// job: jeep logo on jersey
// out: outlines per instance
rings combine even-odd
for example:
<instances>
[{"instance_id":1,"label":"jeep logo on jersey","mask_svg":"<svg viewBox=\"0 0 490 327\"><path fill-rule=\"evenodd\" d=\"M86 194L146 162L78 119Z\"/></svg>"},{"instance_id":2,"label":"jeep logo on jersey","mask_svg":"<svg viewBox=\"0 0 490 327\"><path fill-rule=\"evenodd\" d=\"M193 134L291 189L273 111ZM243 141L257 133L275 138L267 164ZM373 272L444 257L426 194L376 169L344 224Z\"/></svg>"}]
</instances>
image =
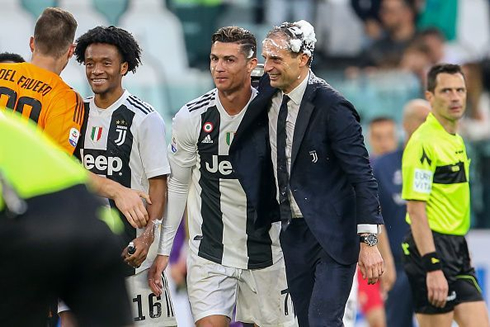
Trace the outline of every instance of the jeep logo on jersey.
<instances>
[{"instance_id":1,"label":"jeep logo on jersey","mask_svg":"<svg viewBox=\"0 0 490 327\"><path fill-rule=\"evenodd\" d=\"M121 158L117 157L108 157L103 154L106 151L100 150L91 150L81 149L80 151L83 164L85 168L94 173L99 175L110 176L116 173L122 175L121 171L123 166L123 162Z\"/></svg>"},{"instance_id":2,"label":"jeep logo on jersey","mask_svg":"<svg viewBox=\"0 0 490 327\"><path fill-rule=\"evenodd\" d=\"M127 133L127 128L128 130L127 123L123 120L119 120L117 121L116 122L116 127L117 139L114 141L117 146L121 146L125 142Z\"/></svg>"},{"instance_id":3,"label":"jeep logo on jersey","mask_svg":"<svg viewBox=\"0 0 490 327\"><path fill-rule=\"evenodd\" d=\"M233 173L233 169L230 161L223 159L228 157L229 156L224 156L212 155L210 159L211 160L205 160L205 164L204 164L207 171L213 174L217 174L218 173L224 178L229 178L233 176L229 176Z\"/></svg>"}]
</instances>

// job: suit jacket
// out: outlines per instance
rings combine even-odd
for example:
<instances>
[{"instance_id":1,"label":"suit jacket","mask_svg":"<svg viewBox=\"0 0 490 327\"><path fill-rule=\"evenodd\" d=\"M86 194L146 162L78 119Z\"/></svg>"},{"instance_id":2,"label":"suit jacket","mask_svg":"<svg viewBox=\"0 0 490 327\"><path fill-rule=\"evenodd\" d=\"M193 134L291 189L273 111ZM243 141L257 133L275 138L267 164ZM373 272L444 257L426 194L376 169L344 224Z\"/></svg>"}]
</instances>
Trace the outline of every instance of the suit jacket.
<instances>
[{"instance_id":1,"label":"suit jacket","mask_svg":"<svg viewBox=\"0 0 490 327\"><path fill-rule=\"evenodd\" d=\"M382 224L378 194L378 187L371 168L361 129L359 116L352 104L323 80L317 77L310 71L308 84L300 106L293 137L290 178L290 189L311 231L325 251L335 260L342 264L351 264L357 261L359 252L359 238L357 234L357 224ZM268 76L264 76L259 85L259 94L250 105L236 134L230 149L230 158L234 169L247 195L249 201L256 209L256 225L263 225L279 219L278 204L276 198L276 183L273 172L268 131L268 110L273 96L277 90L271 87Z\"/></svg>"}]
</instances>

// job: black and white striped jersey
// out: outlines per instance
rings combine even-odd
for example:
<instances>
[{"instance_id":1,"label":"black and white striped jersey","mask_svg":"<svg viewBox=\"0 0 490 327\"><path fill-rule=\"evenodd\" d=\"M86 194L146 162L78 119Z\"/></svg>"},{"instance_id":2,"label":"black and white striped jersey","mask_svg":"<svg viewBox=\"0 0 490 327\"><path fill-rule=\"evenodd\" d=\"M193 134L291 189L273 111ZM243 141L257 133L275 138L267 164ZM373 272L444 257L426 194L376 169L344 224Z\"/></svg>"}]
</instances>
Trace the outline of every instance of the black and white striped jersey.
<instances>
[{"instance_id":1,"label":"black and white striped jersey","mask_svg":"<svg viewBox=\"0 0 490 327\"><path fill-rule=\"evenodd\" d=\"M170 215L182 215L187 199L187 209L190 237L190 249L203 258L227 266L245 269L256 269L270 266L282 256L279 245L279 224L275 224L269 228L255 229L253 224L254 210L248 205L246 195L238 180L228 159L229 147L247 108L234 116L230 116L225 110L219 100L217 88L209 92L183 106L174 118L172 130L172 140L169 146L169 156L172 172L169 181L169 190L168 219L174 219ZM253 89L251 100L255 97L257 90ZM180 193L187 196L178 198Z\"/></svg>"},{"instance_id":2,"label":"black and white striped jersey","mask_svg":"<svg viewBox=\"0 0 490 327\"><path fill-rule=\"evenodd\" d=\"M102 109L96 107L93 96L85 100L86 117L82 129L82 135L75 153L89 171L117 182L127 187L148 193L149 187L149 178L170 174L170 168L167 155L164 120L151 106L130 93L126 90L120 98L108 108ZM144 229L134 229L123 215L119 213L124 224L125 228L122 241L124 246L142 233ZM147 259L139 268L127 273L136 273L150 267L156 255L156 251L159 235L155 235L155 241L151 247ZM109 203L111 207L118 210L111 199Z\"/></svg>"}]
</instances>

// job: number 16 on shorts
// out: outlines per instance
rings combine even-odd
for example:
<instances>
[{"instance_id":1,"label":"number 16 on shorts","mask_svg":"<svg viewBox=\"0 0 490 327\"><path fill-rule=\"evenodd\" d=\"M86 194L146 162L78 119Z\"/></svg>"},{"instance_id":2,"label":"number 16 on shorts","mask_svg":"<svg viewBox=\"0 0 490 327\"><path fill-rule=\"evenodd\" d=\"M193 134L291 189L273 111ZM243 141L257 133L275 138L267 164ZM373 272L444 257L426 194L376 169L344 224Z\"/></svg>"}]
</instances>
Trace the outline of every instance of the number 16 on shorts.
<instances>
[{"instance_id":1,"label":"number 16 on shorts","mask_svg":"<svg viewBox=\"0 0 490 327\"><path fill-rule=\"evenodd\" d=\"M127 278L128 290L132 304L132 309L135 326L175 326L177 325L174 313L174 310L169 290L168 283L164 275L162 277L163 292L161 296L157 296L152 292L147 283L147 277L148 269L137 274Z\"/></svg>"}]
</instances>

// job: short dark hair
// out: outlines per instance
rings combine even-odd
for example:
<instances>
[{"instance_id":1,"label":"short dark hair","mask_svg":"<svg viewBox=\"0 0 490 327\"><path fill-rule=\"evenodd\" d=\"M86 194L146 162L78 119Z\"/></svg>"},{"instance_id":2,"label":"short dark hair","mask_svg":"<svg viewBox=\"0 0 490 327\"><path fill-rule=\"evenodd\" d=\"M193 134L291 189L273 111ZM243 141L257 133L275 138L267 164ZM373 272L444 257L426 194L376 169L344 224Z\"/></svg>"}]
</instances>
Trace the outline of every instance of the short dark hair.
<instances>
[{"instance_id":1,"label":"short dark hair","mask_svg":"<svg viewBox=\"0 0 490 327\"><path fill-rule=\"evenodd\" d=\"M236 26L227 26L220 28L213 34L211 39L213 45L215 42L232 43L238 43L241 47L241 51L247 59L256 58L257 54L256 55L257 50L256 39L254 35L249 31L243 28Z\"/></svg>"},{"instance_id":2,"label":"short dark hair","mask_svg":"<svg viewBox=\"0 0 490 327\"><path fill-rule=\"evenodd\" d=\"M41 14L36 23L34 31L34 42L37 49L44 55L48 55L58 59L65 53L73 42L78 24L73 15L69 12L60 8L48 7Z\"/></svg>"},{"instance_id":3,"label":"short dark hair","mask_svg":"<svg viewBox=\"0 0 490 327\"><path fill-rule=\"evenodd\" d=\"M3 52L5 53L0 53L0 63L11 62L16 63L20 63L25 62L24 58L20 55L15 53Z\"/></svg>"},{"instance_id":4,"label":"short dark hair","mask_svg":"<svg viewBox=\"0 0 490 327\"><path fill-rule=\"evenodd\" d=\"M445 73L453 75L456 74L461 74L464 79L464 74L460 65L455 64L441 63L443 64L439 64L432 66L427 75L427 91L431 92L435 92L434 91L437 85L437 76L442 73Z\"/></svg>"},{"instance_id":5,"label":"short dark hair","mask_svg":"<svg viewBox=\"0 0 490 327\"><path fill-rule=\"evenodd\" d=\"M103 26L97 26L79 37L77 40L77 45L74 53L77 61L82 64L85 63L85 52L87 47L92 44L98 43L114 45L118 50L124 62L128 62L128 71L135 73L136 69L141 63L141 53L142 51L132 34L125 30L114 26L105 27Z\"/></svg>"}]
</instances>

